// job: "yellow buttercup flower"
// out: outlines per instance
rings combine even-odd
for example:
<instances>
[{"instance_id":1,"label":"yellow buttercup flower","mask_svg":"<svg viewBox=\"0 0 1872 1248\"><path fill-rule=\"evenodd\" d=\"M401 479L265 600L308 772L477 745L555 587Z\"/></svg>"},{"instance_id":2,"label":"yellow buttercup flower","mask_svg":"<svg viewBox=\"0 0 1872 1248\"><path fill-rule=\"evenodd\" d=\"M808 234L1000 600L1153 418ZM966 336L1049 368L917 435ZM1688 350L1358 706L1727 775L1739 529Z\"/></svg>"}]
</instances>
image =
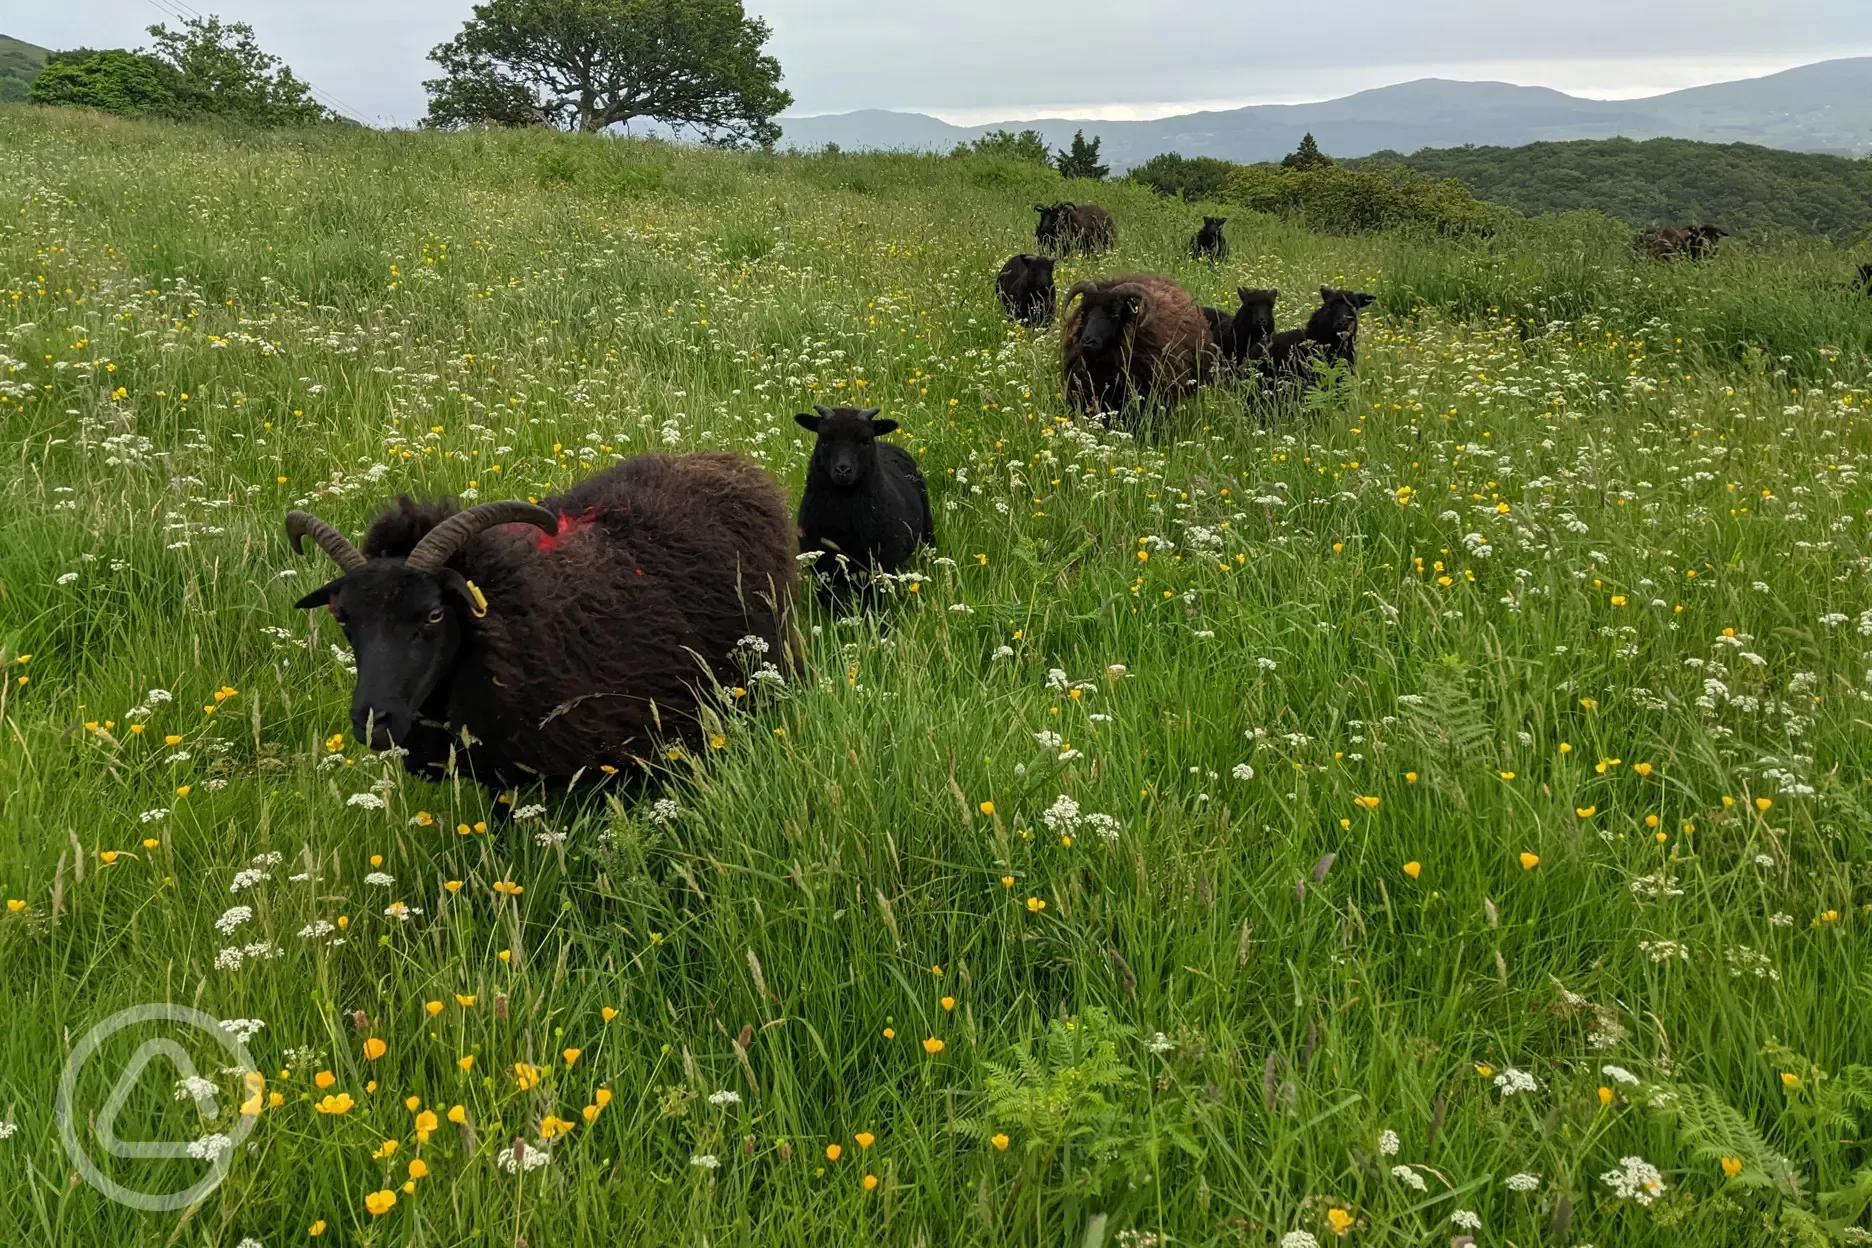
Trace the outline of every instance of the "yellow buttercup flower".
<instances>
[{"instance_id":1,"label":"yellow buttercup flower","mask_svg":"<svg viewBox=\"0 0 1872 1248\"><path fill-rule=\"evenodd\" d=\"M1541 860L1539 856L1530 852L1522 852L1519 856L1520 863L1524 870L1532 870L1538 866Z\"/></svg>"},{"instance_id":2,"label":"yellow buttercup flower","mask_svg":"<svg viewBox=\"0 0 1872 1248\"><path fill-rule=\"evenodd\" d=\"M1726 1177L1733 1179L1739 1175L1743 1167L1743 1162L1739 1157L1725 1156L1720 1159L1721 1168Z\"/></svg>"},{"instance_id":3,"label":"yellow buttercup flower","mask_svg":"<svg viewBox=\"0 0 1872 1248\"><path fill-rule=\"evenodd\" d=\"M998 1151L1006 1151L1010 1145L1010 1137L1004 1133L997 1133L990 1138L991 1145Z\"/></svg>"},{"instance_id":4,"label":"yellow buttercup flower","mask_svg":"<svg viewBox=\"0 0 1872 1248\"><path fill-rule=\"evenodd\" d=\"M375 1061L384 1056L387 1051L387 1043L382 1039L375 1037L370 1037L363 1042L363 1056L369 1061Z\"/></svg>"},{"instance_id":5,"label":"yellow buttercup flower","mask_svg":"<svg viewBox=\"0 0 1872 1248\"><path fill-rule=\"evenodd\" d=\"M944 1041L937 1037L932 1036L926 1038L922 1043L924 1049L927 1054L933 1056L943 1051L946 1046Z\"/></svg>"},{"instance_id":6,"label":"yellow buttercup flower","mask_svg":"<svg viewBox=\"0 0 1872 1248\"><path fill-rule=\"evenodd\" d=\"M398 1198L396 1192L388 1189L383 1189L369 1194L365 1198L365 1206L368 1212L374 1217L381 1216L389 1212L396 1205Z\"/></svg>"},{"instance_id":7,"label":"yellow buttercup flower","mask_svg":"<svg viewBox=\"0 0 1872 1248\"><path fill-rule=\"evenodd\" d=\"M1422 870L1422 866L1420 862L1412 860L1404 864L1402 869L1407 876L1414 880L1420 877Z\"/></svg>"},{"instance_id":8,"label":"yellow buttercup flower","mask_svg":"<svg viewBox=\"0 0 1872 1248\"><path fill-rule=\"evenodd\" d=\"M825 1147L824 1154L828 1162L837 1162L842 1156L842 1146L837 1143L832 1143Z\"/></svg>"},{"instance_id":9,"label":"yellow buttercup flower","mask_svg":"<svg viewBox=\"0 0 1872 1248\"><path fill-rule=\"evenodd\" d=\"M429 1169L425 1161L419 1158L411 1160L408 1164L407 1173L411 1179L420 1179L428 1176Z\"/></svg>"},{"instance_id":10,"label":"yellow buttercup flower","mask_svg":"<svg viewBox=\"0 0 1872 1248\"><path fill-rule=\"evenodd\" d=\"M333 1115L343 1115L349 1112L355 1103L348 1093L339 1093L334 1095L327 1095L315 1104L316 1111L322 1114Z\"/></svg>"}]
</instances>

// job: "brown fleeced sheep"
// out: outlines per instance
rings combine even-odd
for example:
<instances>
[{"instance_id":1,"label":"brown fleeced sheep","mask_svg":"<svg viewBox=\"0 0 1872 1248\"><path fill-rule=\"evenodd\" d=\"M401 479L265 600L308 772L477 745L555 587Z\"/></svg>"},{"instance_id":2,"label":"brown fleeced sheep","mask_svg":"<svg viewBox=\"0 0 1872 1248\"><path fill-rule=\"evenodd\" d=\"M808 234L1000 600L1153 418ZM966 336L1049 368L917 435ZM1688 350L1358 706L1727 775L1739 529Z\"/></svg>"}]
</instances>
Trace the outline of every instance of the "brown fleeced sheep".
<instances>
[{"instance_id":1,"label":"brown fleeced sheep","mask_svg":"<svg viewBox=\"0 0 1872 1248\"><path fill-rule=\"evenodd\" d=\"M1113 412L1130 402L1172 404L1201 380L1212 339L1204 313L1187 291L1170 279L1154 275L1123 275L1098 282L1082 281L1069 290L1062 334L1062 365L1066 396L1075 407L1084 412Z\"/></svg>"},{"instance_id":2,"label":"brown fleeced sheep","mask_svg":"<svg viewBox=\"0 0 1872 1248\"><path fill-rule=\"evenodd\" d=\"M404 496L376 519L359 550L328 524L301 511L287 514L287 531L296 548L309 535L340 565L343 574L299 601L300 608L327 607L351 643L358 664L351 717L357 739L375 749L402 748L407 770L433 780L453 771L498 791L535 781L645 768L663 742L698 740L712 685L742 682L761 661L786 664L797 575L794 529L785 497L773 479L750 461L733 454L646 455L632 459L537 505L502 501L460 510L453 500L419 502Z\"/></svg>"},{"instance_id":3,"label":"brown fleeced sheep","mask_svg":"<svg viewBox=\"0 0 1872 1248\"><path fill-rule=\"evenodd\" d=\"M1041 215L1035 231L1040 251L1057 255L1072 255L1076 253L1091 253L1115 247L1117 234L1115 221L1109 212L1098 205L1066 202L1034 206L1034 210Z\"/></svg>"}]
</instances>

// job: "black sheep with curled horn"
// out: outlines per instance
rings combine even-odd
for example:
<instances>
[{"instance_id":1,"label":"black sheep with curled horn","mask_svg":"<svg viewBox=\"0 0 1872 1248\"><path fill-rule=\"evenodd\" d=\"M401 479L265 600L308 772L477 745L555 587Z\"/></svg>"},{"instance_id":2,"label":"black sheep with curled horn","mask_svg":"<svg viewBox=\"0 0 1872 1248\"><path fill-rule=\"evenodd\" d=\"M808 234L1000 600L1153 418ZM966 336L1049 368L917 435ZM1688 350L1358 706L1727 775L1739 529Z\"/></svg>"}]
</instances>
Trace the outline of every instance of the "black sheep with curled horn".
<instances>
[{"instance_id":1,"label":"black sheep with curled horn","mask_svg":"<svg viewBox=\"0 0 1872 1248\"><path fill-rule=\"evenodd\" d=\"M700 737L704 702L718 686L747 681L748 669L789 655L788 619L796 585L795 539L785 498L769 475L737 454L637 457L540 504L497 502L460 510L453 501L418 502L404 496L377 518L359 549L326 522L304 512L288 512L285 527L296 551L308 536L338 563L343 575L300 599L299 608L328 607L357 655L351 725L358 740L374 749L400 748L411 773L433 778L460 773L498 792L534 781L596 777L647 766L661 744Z\"/></svg>"}]
</instances>

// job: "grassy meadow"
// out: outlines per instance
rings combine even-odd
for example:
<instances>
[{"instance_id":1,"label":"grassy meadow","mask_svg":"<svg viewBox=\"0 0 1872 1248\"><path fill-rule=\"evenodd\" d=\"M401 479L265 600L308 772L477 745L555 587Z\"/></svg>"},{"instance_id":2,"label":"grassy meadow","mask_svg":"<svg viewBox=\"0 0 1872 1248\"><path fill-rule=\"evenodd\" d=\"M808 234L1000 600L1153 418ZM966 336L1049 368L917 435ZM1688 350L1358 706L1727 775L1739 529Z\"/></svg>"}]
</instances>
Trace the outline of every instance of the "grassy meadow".
<instances>
[{"instance_id":1,"label":"grassy meadow","mask_svg":"<svg viewBox=\"0 0 1872 1248\"><path fill-rule=\"evenodd\" d=\"M1622 227L1591 217L1552 218L1479 242L1324 236L1238 214L1224 267L1187 259L1200 208L983 158L765 157L539 135L241 134L0 108L0 960L0 1243L70 1245L1127 1245L1812 1245L1872 1242L1872 600L1872 302L1847 290L1850 256L1823 244L1727 250L1707 266L1639 262ZM516 824L493 828L480 790L418 783L349 739L349 659L330 620L291 609L330 569L287 548L282 513L306 506L356 536L396 493L537 497L641 451L741 450L798 493L808 449L791 416L817 402L882 406L930 477L940 540L875 621L802 612L809 667L638 802L530 792ZM1357 376L1265 420L1217 386L1134 437L1071 418L1059 397L1057 332L1010 328L989 288L1044 198L1098 198L1120 221L1116 254L1062 264L1062 279L1157 270L1226 305L1237 285L1280 287L1282 327L1300 323L1322 282L1375 292ZM81 1181L54 1122L59 1071L90 1026L144 1002L186 1004L236 1024L266 1087L187 1036L215 1113L155 1061L114 1122L116 1136L233 1150L227 1180L185 1211L139 1213ZM78 1139L97 1158L98 1107L147 1029L106 1041L77 1083ZM123 1183L179 1192L207 1169L192 1158L100 1161Z\"/></svg>"}]
</instances>

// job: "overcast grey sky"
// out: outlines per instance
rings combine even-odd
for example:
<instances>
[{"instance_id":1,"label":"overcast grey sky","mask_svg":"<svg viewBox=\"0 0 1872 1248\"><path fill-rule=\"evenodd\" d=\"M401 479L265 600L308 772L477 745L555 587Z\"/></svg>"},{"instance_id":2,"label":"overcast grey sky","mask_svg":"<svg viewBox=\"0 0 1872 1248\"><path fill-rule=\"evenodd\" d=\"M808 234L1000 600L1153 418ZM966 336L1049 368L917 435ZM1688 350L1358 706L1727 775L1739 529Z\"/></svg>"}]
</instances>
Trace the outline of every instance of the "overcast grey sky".
<instances>
[{"instance_id":1,"label":"overcast grey sky","mask_svg":"<svg viewBox=\"0 0 1872 1248\"><path fill-rule=\"evenodd\" d=\"M1323 5L1270 0L749 0L748 8L768 19L798 114L874 107L928 112L961 123L1040 116L1147 117L1205 107L1321 99L1422 76L1501 80L1602 97L1630 96L1767 73L1816 60L1872 54L1872 0L1333 0ZM177 11L201 11L252 23L265 46L354 116L382 124L412 124L423 115L427 49L452 35L471 10L471 0L0 0L0 32L51 47L140 45L147 25Z\"/></svg>"}]
</instances>

